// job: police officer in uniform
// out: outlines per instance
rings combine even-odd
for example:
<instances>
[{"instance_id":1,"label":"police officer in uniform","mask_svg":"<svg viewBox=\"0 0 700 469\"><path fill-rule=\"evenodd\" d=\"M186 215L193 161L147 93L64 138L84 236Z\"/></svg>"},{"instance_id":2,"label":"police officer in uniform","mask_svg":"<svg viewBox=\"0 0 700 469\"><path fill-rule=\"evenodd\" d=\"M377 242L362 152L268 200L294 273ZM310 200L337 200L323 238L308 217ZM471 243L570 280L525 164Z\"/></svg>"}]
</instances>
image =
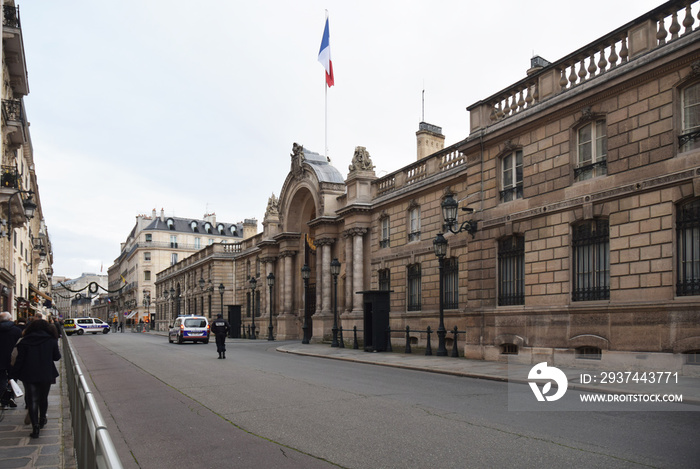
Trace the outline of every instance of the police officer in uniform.
<instances>
[{"instance_id":1,"label":"police officer in uniform","mask_svg":"<svg viewBox=\"0 0 700 469\"><path fill-rule=\"evenodd\" d=\"M230 330L230 326L228 322L224 320L222 314L218 314L216 319L213 323L211 327L211 331L215 334L215 338L217 347L217 351L219 354L218 359L225 359L225 350L226 352L225 344L225 340Z\"/></svg>"}]
</instances>

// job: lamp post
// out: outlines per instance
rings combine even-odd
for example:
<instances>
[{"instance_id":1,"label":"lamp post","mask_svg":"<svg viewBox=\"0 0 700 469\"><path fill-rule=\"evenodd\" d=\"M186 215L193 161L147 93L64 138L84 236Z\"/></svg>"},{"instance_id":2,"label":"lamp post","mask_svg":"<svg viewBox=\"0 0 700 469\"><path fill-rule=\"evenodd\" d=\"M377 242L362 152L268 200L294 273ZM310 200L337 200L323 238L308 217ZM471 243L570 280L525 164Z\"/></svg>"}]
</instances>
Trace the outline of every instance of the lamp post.
<instances>
[{"instance_id":1,"label":"lamp post","mask_svg":"<svg viewBox=\"0 0 700 469\"><path fill-rule=\"evenodd\" d=\"M446 254L448 242L444 237L442 233L438 233L433 243L434 251L439 261L439 326L437 332L439 343L436 355L439 356L447 356L447 352L445 342L446 330L444 326L444 311L443 298L444 290L443 267L444 258Z\"/></svg>"},{"instance_id":2,"label":"lamp post","mask_svg":"<svg viewBox=\"0 0 700 469\"><path fill-rule=\"evenodd\" d=\"M11 202L15 196L19 196L21 200L21 194L27 194L27 198L21 202L24 210L24 214L27 219L33 219L37 204L32 199L34 192L32 191L24 191L19 189L9 197L7 204L8 204L7 227L7 232L0 228L0 237L4 237L6 236L9 238L12 231Z\"/></svg>"},{"instance_id":3,"label":"lamp post","mask_svg":"<svg viewBox=\"0 0 700 469\"><path fill-rule=\"evenodd\" d=\"M310 340L308 321L307 303L308 289L308 284L311 270L307 264L304 264L301 270L302 277L304 284L304 320L302 328L303 330L303 337L302 344L309 344Z\"/></svg>"},{"instance_id":4,"label":"lamp post","mask_svg":"<svg viewBox=\"0 0 700 469\"><path fill-rule=\"evenodd\" d=\"M272 303L273 287L275 282L275 278L274 273L270 272L267 277L267 281L269 288L269 314L268 337L267 341L274 341L273 333L272 316Z\"/></svg>"},{"instance_id":5,"label":"lamp post","mask_svg":"<svg viewBox=\"0 0 700 469\"><path fill-rule=\"evenodd\" d=\"M220 313L223 318L223 297L225 289L225 287L222 282L218 287L218 288L220 295Z\"/></svg>"},{"instance_id":6,"label":"lamp post","mask_svg":"<svg viewBox=\"0 0 700 469\"><path fill-rule=\"evenodd\" d=\"M337 278L340 272L341 265L337 258L334 258L331 262L330 267L334 282L334 321L332 330L332 334L333 334L331 347L339 347L338 337L337 296Z\"/></svg>"},{"instance_id":7,"label":"lamp post","mask_svg":"<svg viewBox=\"0 0 700 469\"><path fill-rule=\"evenodd\" d=\"M457 218L458 204L451 195L447 195L441 204L444 223L443 228L451 233L456 234L466 231L471 234L473 239L477 229L477 221L473 220L467 220L462 223L458 229L453 228L458 224ZM469 214L473 213L473 209L465 207L461 209Z\"/></svg>"},{"instance_id":8,"label":"lamp post","mask_svg":"<svg viewBox=\"0 0 700 469\"><path fill-rule=\"evenodd\" d=\"M255 321L256 310L255 305L255 292L257 281L255 277L252 275L249 281L251 290L251 299L252 321L250 339L254 340L256 339L255 328L256 330Z\"/></svg>"}]
</instances>

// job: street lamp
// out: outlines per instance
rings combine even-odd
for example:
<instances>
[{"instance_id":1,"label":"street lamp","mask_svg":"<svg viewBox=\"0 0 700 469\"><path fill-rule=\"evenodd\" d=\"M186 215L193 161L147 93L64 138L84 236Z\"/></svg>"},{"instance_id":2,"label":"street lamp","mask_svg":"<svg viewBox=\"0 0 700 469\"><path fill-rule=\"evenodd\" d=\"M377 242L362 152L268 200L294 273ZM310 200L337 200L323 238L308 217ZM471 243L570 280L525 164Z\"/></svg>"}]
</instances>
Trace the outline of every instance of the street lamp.
<instances>
[{"instance_id":1,"label":"street lamp","mask_svg":"<svg viewBox=\"0 0 700 469\"><path fill-rule=\"evenodd\" d=\"M307 264L304 264L301 270L302 277L304 284L304 320L302 328L303 330L303 337L302 344L309 344L310 340L310 336L309 332L307 304L308 288L308 284L311 270Z\"/></svg>"},{"instance_id":2,"label":"street lamp","mask_svg":"<svg viewBox=\"0 0 700 469\"><path fill-rule=\"evenodd\" d=\"M223 297L225 289L225 287L222 282L218 287L218 288L220 295L221 302L220 307L220 313L223 318Z\"/></svg>"},{"instance_id":3,"label":"street lamp","mask_svg":"<svg viewBox=\"0 0 700 469\"><path fill-rule=\"evenodd\" d=\"M439 356L447 356L447 352L445 342L446 330L444 326L444 311L443 298L444 290L443 267L444 258L446 254L448 242L444 237L442 233L438 233L433 243L434 251L439 261L439 326L437 332L439 343L436 355Z\"/></svg>"},{"instance_id":4,"label":"street lamp","mask_svg":"<svg viewBox=\"0 0 700 469\"><path fill-rule=\"evenodd\" d=\"M32 219L34 215L37 205L32 199L34 192L30 190L30 191L17 190L17 191L11 194L7 202L8 206L8 213L7 220L3 220L3 225L7 223L7 231L0 227L0 237L9 237L12 230L11 202L14 197L19 196L21 200L21 194L27 194L27 198L22 202L25 218Z\"/></svg>"},{"instance_id":5,"label":"street lamp","mask_svg":"<svg viewBox=\"0 0 700 469\"><path fill-rule=\"evenodd\" d=\"M174 315L175 317L174 311L175 291L172 285L171 288L169 292L170 293L171 307L171 312L170 317L171 315L170 323L174 322Z\"/></svg>"},{"instance_id":6,"label":"street lamp","mask_svg":"<svg viewBox=\"0 0 700 469\"><path fill-rule=\"evenodd\" d=\"M333 277L334 283L334 321L332 330L332 334L333 334L331 347L339 347L338 337L337 308L337 278L340 272L341 265L337 258L334 258L330 264L331 273Z\"/></svg>"},{"instance_id":7,"label":"street lamp","mask_svg":"<svg viewBox=\"0 0 700 469\"><path fill-rule=\"evenodd\" d=\"M255 292L257 281L255 277L252 275L249 281L251 290L251 301L252 319L251 334L250 339L254 340L256 339L255 328L256 330L255 321L255 313L256 315L255 306Z\"/></svg>"},{"instance_id":8,"label":"street lamp","mask_svg":"<svg viewBox=\"0 0 700 469\"><path fill-rule=\"evenodd\" d=\"M267 341L274 341L273 333L272 316L272 303L273 287L275 282L275 278L274 273L270 272L267 277L267 281L269 288L269 316L268 337Z\"/></svg>"},{"instance_id":9,"label":"street lamp","mask_svg":"<svg viewBox=\"0 0 700 469\"><path fill-rule=\"evenodd\" d=\"M441 205L442 212L444 223L443 228L454 234L457 234L466 231L474 237L477 230L477 221L473 220L467 220L462 223L458 229L453 228L458 224L457 218L458 204L451 195L448 195L443 201ZM467 213L473 213L473 209L464 207L461 209Z\"/></svg>"}]
</instances>

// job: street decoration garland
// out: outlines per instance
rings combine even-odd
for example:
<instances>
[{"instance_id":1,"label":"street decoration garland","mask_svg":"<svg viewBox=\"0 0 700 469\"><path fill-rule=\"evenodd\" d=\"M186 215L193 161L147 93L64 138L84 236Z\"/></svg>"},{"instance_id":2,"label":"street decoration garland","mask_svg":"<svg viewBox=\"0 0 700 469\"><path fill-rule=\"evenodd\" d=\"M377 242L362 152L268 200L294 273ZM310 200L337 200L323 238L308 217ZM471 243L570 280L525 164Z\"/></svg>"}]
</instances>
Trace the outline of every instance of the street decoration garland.
<instances>
[{"instance_id":1,"label":"street decoration garland","mask_svg":"<svg viewBox=\"0 0 700 469\"><path fill-rule=\"evenodd\" d=\"M115 290L110 290L103 287L96 282L93 281L84 287L80 289L76 290L71 289L62 282L57 283L71 293L77 293L76 299L80 297L79 295L83 290L88 289L90 294L96 294L98 291L98 289L101 289L108 293L117 293L122 291L126 286L126 282L119 288Z\"/></svg>"}]
</instances>

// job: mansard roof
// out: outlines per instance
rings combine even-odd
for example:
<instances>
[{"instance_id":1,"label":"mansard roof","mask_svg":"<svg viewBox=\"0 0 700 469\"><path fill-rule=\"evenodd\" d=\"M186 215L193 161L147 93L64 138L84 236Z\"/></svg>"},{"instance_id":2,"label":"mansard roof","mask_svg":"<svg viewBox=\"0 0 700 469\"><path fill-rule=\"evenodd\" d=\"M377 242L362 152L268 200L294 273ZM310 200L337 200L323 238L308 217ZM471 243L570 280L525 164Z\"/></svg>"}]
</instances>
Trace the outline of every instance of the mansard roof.
<instances>
[{"instance_id":1,"label":"mansard roof","mask_svg":"<svg viewBox=\"0 0 700 469\"><path fill-rule=\"evenodd\" d=\"M319 182L336 183L344 184L344 179L340 172L333 166L330 163L326 157L317 153L304 149L304 155L305 161L314 171Z\"/></svg>"}]
</instances>

